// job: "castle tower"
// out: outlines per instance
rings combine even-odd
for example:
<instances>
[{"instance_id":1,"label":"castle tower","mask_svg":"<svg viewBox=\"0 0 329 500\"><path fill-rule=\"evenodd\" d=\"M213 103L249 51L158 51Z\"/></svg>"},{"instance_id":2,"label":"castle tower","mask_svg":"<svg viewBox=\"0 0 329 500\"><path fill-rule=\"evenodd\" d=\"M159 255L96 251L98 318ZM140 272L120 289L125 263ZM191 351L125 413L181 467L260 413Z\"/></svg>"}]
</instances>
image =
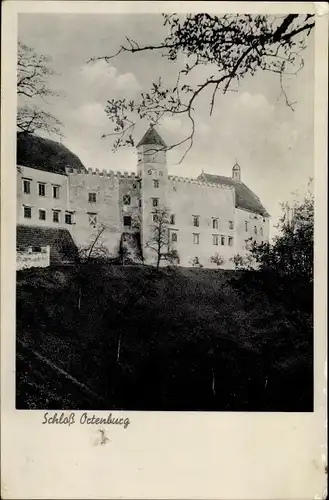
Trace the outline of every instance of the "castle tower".
<instances>
[{"instance_id":1,"label":"castle tower","mask_svg":"<svg viewBox=\"0 0 329 500\"><path fill-rule=\"evenodd\" d=\"M236 160L236 162L232 169L232 178L236 180L241 181L241 169Z\"/></svg>"},{"instance_id":2,"label":"castle tower","mask_svg":"<svg viewBox=\"0 0 329 500\"><path fill-rule=\"evenodd\" d=\"M168 182L168 172L166 160L166 152L167 146L161 137L155 129L152 124L141 140L137 145L138 163L137 170L141 185L140 213L141 221L141 240L144 256L147 262L156 259L155 253L147 249L147 243L152 235L152 224L154 224L154 219L157 210L166 207L166 197Z\"/></svg>"}]
</instances>

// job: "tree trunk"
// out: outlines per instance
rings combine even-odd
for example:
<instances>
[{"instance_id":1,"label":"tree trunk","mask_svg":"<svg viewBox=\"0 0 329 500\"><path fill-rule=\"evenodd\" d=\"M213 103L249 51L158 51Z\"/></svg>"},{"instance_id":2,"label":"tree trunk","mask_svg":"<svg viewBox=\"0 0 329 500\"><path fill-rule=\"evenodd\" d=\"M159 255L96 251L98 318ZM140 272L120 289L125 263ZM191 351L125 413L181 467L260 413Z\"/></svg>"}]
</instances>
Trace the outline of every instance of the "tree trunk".
<instances>
[{"instance_id":1,"label":"tree trunk","mask_svg":"<svg viewBox=\"0 0 329 500\"><path fill-rule=\"evenodd\" d=\"M82 291L81 285L78 290L78 308L80 311L81 307L81 303Z\"/></svg>"},{"instance_id":2,"label":"tree trunk","mask_svg":"<svg viewBox=\"0 0 329 500\"><path fill-rule=\"evenodd\" d=\"M119 363L120 356L121 350L121 334L120 334L118 339L117 352L117 362Z\"/></svg>"}]
</instances>

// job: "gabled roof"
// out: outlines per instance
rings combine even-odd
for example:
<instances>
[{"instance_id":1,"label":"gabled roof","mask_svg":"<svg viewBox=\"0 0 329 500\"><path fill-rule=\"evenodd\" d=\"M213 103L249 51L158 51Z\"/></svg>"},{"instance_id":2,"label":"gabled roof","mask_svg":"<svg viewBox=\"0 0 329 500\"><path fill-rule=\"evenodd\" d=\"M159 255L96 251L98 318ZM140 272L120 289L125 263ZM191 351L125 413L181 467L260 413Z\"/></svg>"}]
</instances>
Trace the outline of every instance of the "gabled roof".
<instances>
[{"instance_id":1,"label":"gabled roof","mask_svg":"<svg viewBox=\"0 0 329 500\"><path fill-rule=\"evenodd\" d=\"M203 180L210 183L217 184L221 184L233 186L235 188L236 200L236 207L242 209L256 213L265 217L269 217L268 213L261 203L259 198L243 183L241 181L224 176L202 173L198 178L198 180Z\"/></svg>"},{"instance_id":2,"label":"gabled roof","mask_svg":"<svg viewBox=\"0 0 329 500\"><path fill-rule=\"evenodd\" d=\"M23 132L17 133L17 165L24 166L59 174L66 175L65 167L70 167L76 169L80 172L87 173L86 169L78 157L62 144L49 139Z\"/></svg>"},{"instance_id":3,"label":"gabled roof","mask_svg":"<svg viewBox=\"0 0 329 500\"><path fill-rule=\"evenodd\" d=\"M77 248L69 231L63 228L56 228L21 225L17 225L16 232L16 246L24 248L27 247L33 247L50 246L50 265L57 265L72 260L76 254Z\"/></svg>"},{"instance_id":4,"label":"gabled roof","mask_svg":"<svg viewBox=\"0 0 329 500\"><path fill-rule=\"evenodd\" d=\"M155 129L153 125L151 125L143 137L137 145L136 147L143 145L151 144L160 145L166 148L167 147L165 143L161 137Z\"/></svg>"}]
</instances>

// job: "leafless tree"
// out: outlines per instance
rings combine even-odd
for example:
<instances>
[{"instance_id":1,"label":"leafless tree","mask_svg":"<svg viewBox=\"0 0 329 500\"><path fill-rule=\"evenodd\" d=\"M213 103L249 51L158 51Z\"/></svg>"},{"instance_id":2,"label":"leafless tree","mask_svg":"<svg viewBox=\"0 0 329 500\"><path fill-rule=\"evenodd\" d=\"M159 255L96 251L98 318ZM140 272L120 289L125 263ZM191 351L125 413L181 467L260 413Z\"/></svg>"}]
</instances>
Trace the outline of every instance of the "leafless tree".
<instances>
[{"instance_id":1,"label":"leafless tree","mask_svg":"<svg viewBox=\"0 0 329 500\"><path fill-rule=\"evenodd\" d=\"M215 255L210 258L210 262L216 264L217 266L218 267L224 264L225 261L224 258L217 253Z\"/></svg>"},{"instance_id":2,"label":"leafless tree","mask_svg":"<svg viewBox=\"0 0 329 500\"><path fill-rule=\"evenodd\" d=\"M45 131L50 134L62 135L61 130L62 122L53 115L43 109L44 105L49 97L59 97L59 93L50 88L49 83L49 78L55 73L51 66L51 58L45 55L36 53L32 48L18 41L17 68L17 91L18 97L17 126L18 130L34 134L39 131Z\"/></svg>"},{"instance_id":3,"label":"leafless tree","mask_svg":"<svg viewBox=\"0 0 329 500\"><path fill-rule=\"evenodd\" d=\"M153 215L153 222L150 231L150 235L146 243L147 248L155 252L156 256L156 268L159 269L160 263L163 260L172 263L179 261L178 252L174 249L170 249L169 232L169 227L170 218L169 209L166 207L159 207L154 210Z\"/></svg>"},{"instance_id":4,"label":"leafless tree","mask_svg":"<svg viewBox=\"0 0 329 500\"><path fill-rule=\"evenodd\" d=\"M102 240L103 233L106 229L106 224L99 224L96 228L95 232L90 239L90 243L86 245L78 247L74 257L76 272L75 278L78 285L78 293L77 306L80 311L81 307L81 304L83 288L85 284L85 277L88 264L97 261L102 261L107 259L110 257L108 249Z\"/></svg>"},{"instance_id":5,"label":"leafless tree","mask_svg":"<svg viewBox=\"0 0 329 500\"><path fill-rule=\"evenodd\" d=\"M113 136L113 151L124 146L134 146L134 129L138 119L144 119L154 124L158 124L165 117L179 116L188 118L190 125L190 133L180 141L170 145L165 149L169 150L184 144L186 149L181 162L192 147L196 125L194 116L195 108L198 98L209 91L209 114L213 113L217 95L238 90L243 78L261 71L271 72L277 76L280 90L280 95L292 110L294 103L288 98L284 84L285 75L296 75L304 64L302 52L306 46L306 40L313 29L316 21L313 14L292 14L280 16L228 14L221 16L205 13L184 15L170 14L163 14L163 24L168 30L167 35L160 42L141 45L136 41L126 37L126 41L116 53L92 58L90 62L101 60L111 63L113 58L126 53L158 52L160 56L174 62L182 58L187 62L177 72L174 85L165 85L160 77L155 80L149 90L141 94L139 100L109 98L105 111L114 127L113 131L102 137ZM196 85L191 85L189 78L206 65L210 66L213 70L211 75Z\"/></svg>"}]
</instances>

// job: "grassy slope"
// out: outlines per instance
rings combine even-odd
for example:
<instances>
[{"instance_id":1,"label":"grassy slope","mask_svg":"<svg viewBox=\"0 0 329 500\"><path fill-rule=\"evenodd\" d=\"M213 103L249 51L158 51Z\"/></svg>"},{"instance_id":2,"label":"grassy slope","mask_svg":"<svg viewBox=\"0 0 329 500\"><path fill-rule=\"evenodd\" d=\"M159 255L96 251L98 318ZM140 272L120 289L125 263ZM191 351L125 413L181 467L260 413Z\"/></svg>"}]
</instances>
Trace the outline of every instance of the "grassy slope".
<instances>
[{"instance_id":1,"label":"grassy slope","mask_svg":"<svg viewBox=\"0 0 329 500\"><path fill-rule=\"evenodd\" d=\"M102 396L106 408L190 410L312 410L312 339L311 328L305 328L305 321L299 325L300 318L277 298L270 300L264 289L236 287L237 273L200 269L164 269L157 273L153 268L141 267L95 266L84 270L83 277L78 280L73 270L29 270L18 273L17 296L17 334L19 338ZM35 375L35 364L24 352L24 367L18 364L18 405L42 407L49 404L40 394L33 399L28 378ZM73 391L69 399L55 400L54 404L70 407L88 407L83 397ZM52 391L57 382L49 375L47 391ZM78 310L79 282L82 286L81 307ZM120 356L117 362L119 338L120 342Z\"/></svg>"}]
</instances>

